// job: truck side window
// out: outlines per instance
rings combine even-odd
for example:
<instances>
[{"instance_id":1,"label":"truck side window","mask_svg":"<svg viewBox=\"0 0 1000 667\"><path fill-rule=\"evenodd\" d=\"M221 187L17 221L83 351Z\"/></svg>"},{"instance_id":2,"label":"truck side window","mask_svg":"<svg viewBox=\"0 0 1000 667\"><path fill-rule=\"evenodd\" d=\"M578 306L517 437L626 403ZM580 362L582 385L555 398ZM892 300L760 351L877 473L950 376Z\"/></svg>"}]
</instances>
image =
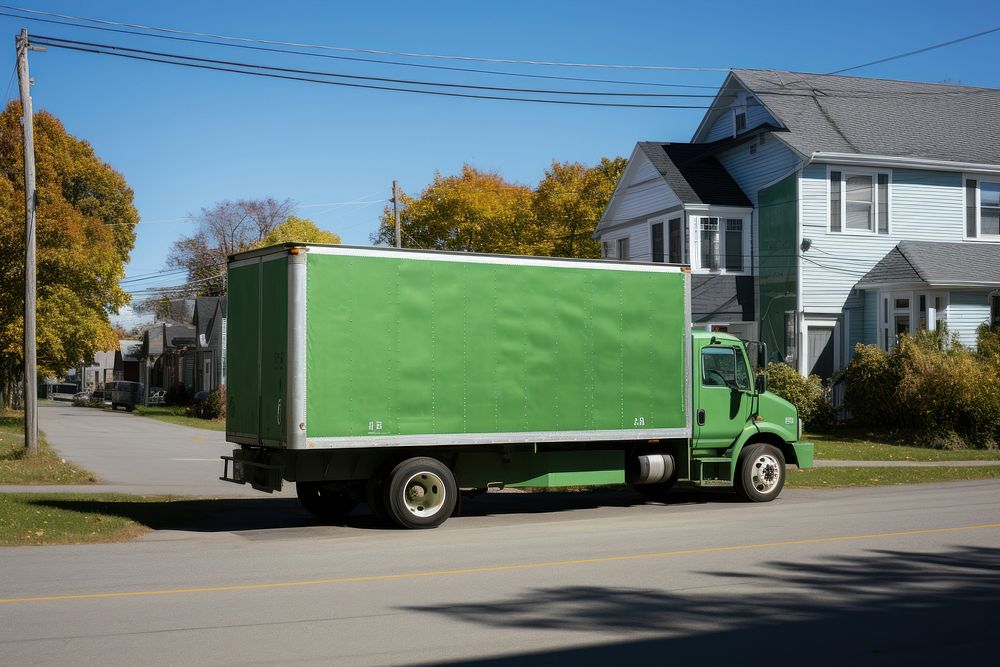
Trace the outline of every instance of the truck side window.
<instances>
[{"instance_id":1,"label":"truck side window","mask_svg":"<svg viewBox=\"0 0 1000 667\"><path fill-rule=\"evenodd\" d=\"M727 386L734 385L741 389L749 389L749 376L745 365L737 354L736 348L726 347L707 347L702 350L702 386Z\"/></svg>"}]
</instances>

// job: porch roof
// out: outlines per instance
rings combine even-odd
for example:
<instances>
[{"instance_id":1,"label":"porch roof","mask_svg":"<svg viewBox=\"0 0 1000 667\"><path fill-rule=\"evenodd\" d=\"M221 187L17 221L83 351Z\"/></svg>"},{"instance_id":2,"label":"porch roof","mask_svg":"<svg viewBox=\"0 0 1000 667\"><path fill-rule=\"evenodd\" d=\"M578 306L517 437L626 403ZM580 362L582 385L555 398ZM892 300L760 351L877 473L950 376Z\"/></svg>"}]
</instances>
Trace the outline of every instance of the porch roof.
<instances>
[{"instance_id":1,"label":"porch roof","mask_svg":"<svg viewBox=\"0 0 1000 667\"><path fill-rule=\"evenodd\" d=\"M861 289L870 289L882 286L908 284L921 284L931 287L1000 287L1000 243L901 241L858 282L857 287Z\"/></svg>"}]
</instances>

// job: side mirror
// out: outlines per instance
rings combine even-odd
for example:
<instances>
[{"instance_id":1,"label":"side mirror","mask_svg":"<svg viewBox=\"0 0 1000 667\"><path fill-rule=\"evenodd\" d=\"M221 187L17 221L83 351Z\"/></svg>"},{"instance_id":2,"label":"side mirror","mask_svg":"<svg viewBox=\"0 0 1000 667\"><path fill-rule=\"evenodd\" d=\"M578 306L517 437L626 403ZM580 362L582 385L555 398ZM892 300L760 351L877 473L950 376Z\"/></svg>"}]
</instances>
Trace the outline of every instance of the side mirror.
<instances>
[{"instance_id":1,"label":"side mirror","mask_svg":"<svg viewBox=\"0 0 1000 667\"><path fill-rule=\"evenodd\" d=\"M759 394L765 393L767 390L767 380L766 375L761 374L756 377L755 386L756 384L756 392Z\"/></svg>"}]
</instances>

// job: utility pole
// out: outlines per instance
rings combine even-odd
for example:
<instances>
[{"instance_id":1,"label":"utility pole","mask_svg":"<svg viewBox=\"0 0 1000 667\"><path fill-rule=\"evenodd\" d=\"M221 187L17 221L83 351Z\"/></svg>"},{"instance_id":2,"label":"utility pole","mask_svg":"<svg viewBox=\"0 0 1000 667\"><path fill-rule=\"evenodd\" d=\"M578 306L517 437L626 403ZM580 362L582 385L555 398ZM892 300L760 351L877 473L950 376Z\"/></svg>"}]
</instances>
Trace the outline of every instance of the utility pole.
<instances>
[{"instance_id":1,"label":"utility pole","mask_svg":"<svg viewBox=\"0 0 1000 667\"><path fill-rule=\"evenodd\" d=\"M392 199L395 225L395 248L401 248L401 226L399 208L399 195L398 184L396 180L393 180L392 186L393 190L393 195Z\"/></svg>"},{"instance_id":2,"label":"utility pole","mask_svg":"<svg viewBox=\"0 0 1000 667\"><path fill-rule=\"evenodd\" d=\"M37 371L36 348L36 202L35 165L32 104L30 93L31 81L28 68L28 50L44 50L29 45L27 28L23 28L16 39L17 67L22 111L25 181L25 258L24 343L24 384L25 446L29 454L36 454L38 450L37 431Z\"/></svg>"}]
</instances>

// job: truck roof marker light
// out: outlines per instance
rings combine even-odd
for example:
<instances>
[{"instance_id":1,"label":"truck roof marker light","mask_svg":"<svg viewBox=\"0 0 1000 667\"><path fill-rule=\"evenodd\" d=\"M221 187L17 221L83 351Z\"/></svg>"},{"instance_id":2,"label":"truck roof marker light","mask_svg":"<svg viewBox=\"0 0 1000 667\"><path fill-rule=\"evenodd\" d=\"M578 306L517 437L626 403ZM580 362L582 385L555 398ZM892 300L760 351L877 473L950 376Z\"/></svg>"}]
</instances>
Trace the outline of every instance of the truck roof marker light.
<instances>
[{"instance_id":1,"label":"truck roof marker light","mask_svg":"<svg viewBox=\"0 0 1000 667\"><path fill-rule=\"evenodd\" d=\"M289 248L289 254L293 255L297 255L301 253L303 249L299 247L291 247L293 248Z\"/></svg>"}]
</instances>

